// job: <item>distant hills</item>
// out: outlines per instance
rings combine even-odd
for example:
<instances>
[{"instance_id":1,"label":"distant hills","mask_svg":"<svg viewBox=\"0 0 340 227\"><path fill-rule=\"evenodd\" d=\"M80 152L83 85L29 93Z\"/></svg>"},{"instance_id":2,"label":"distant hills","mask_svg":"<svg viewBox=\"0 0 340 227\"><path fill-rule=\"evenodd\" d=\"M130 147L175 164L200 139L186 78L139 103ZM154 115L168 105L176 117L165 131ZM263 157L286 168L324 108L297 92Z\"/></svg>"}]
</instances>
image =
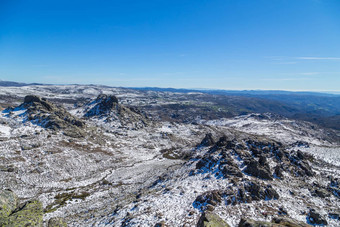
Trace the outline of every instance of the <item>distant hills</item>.
<instances>
[{"instance_id":1,"label":"distant hills","mask_svg":"<svg viewBox=\"0 0 340 227\"><path fill-rule=\"evenodd\" d=\"M193 100L201 99L205 102L210 102L214 105L202 107L196 104L192 105L170 104L159 106L154 106L144 107L146 111L150 111L161 108L175 116L182 111L184 115L179 117L180 119L185 118L194 118L198 113L205 114L209 117L230 117L250 113L263 113L268 112L277 114L294 119L309 121L320 125L326 127L340 130L340 94L334 94L318 92L296 92L276 90L222 90L200 89L178 89L172 88L142 87L136 88L130 87L129 89L141 92L149 92L147 91L162 92L181 93L187 95L184 99ZM45 84L33 83L29 84L10 81L0 81L0 87L19 87L35 85L47 85ZM222 112L216 110L216 108L225 110ZM204 94L197 96L194 94Z\"/></svg>"}]
</instances>

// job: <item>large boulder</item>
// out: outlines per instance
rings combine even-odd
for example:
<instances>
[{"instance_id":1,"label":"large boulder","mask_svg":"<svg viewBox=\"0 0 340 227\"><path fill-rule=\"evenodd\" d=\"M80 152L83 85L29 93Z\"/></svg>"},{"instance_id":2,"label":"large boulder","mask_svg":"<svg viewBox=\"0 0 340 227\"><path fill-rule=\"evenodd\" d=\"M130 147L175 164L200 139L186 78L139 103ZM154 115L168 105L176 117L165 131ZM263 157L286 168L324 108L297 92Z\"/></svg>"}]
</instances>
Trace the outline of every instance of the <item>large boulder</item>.
<instances>
[{"instance_id":1,"label":"large boulder","mask_svg":"<svg viewBox=\"0 0 340 227\"><path fill-rule=\"evenodd\" d=\"M206 147L211 146L215 144L215 142L213 138L211 133L207 133L201 142L199 146L201 146Z\"/></svg>"},{"instance_id":2,"label":"large boulder","mask_svg":"<svg viewBox=\"0 0 340 227\"><path fill-rule=\"evenodd\" d=\"M245 190L249 192L252 199L256 201L260 200L264 200L279 199L279 195L271 185L269 185L263 186L258 183L254 182L247 182L249 183L245 184Z\"/></svg>"},{"instance_id":3,"label":"large boulder","mask_svg":"<svg viewBox=\"0 0 340 227\"><path fill-rule=\"evenodd\" d=\"M42 227L43 225L43 209L42 204L40 201L36 200L32 200L27 202L21 206L16 209L12 214L5 219L5 223L4 226L31 226Z\"/></svg>"},{"instance_id":4,"label":"large boulder","mask_svg":"<svg viewBox=\"0 0 340 227\"><path fill-rule=\"evenodd\" d=\"M205 210L208 205L215 206L221 203L222 199L222 193L216 190L212 190L214 191L209 191L202 194L197 197L193 203L194 207L198 208L202 210Z\"/></svg>"},{"instance_id":5,"label":"large boulder","mask_svg":"<svg viewBox=\"0 0 340 227\"><path fill-rule=\"evenodd\" d=\"M211 212L204 212L200 217L198 223L197 222L197 227L229 227L229 225L222 219L217 215Z\"/></svg>"},{"instance_id":6,"label":"large boulder","mask_svg":"<svg viewBox=\"0 0 340 227\"><path fill-rule=\"evenodd\" d=\"M328 224L326 220L318 213L313 209L311 209L307 217L307 219L308 223L309 223L313 225L326 225Z\"/></svg>"},{"instance_id":7,"label":"large boulder","mask_svg":"<svg viewBox=\"0 0 340 227\"><path fill-rule=\"evenodd\" d=\"M1 220L5 219L6 218L14 211L17 206L18 200L17 196L11 191L9 190L0 190L0 227L1 225Z\"/></svg>"},{"instance_id":8,"label":"large boulder","mask_svg":"<svg viewBox=\"0 0 340 227\"><path fill-rule=\"evenodd\" d=\"M246 173L252 176L262 179L267 180L271 180L273 179L269 166L265 165L267 164L261 165L261 163L255 160L250 160L249 162L248 160L247 166L244 171Z\"/></svg>"},{"instance_id":9,"label":"large boulder","mask_svg":"<svg viewBox=\"0 0 340 227\"><path fill-rule=\"evenodd\" d=\"M33 95L27 95L24 99L24 103L28 103L26 104L30 103L35 102L40 102L42 101L40 97Z\"/></svg>"}]
</instances>

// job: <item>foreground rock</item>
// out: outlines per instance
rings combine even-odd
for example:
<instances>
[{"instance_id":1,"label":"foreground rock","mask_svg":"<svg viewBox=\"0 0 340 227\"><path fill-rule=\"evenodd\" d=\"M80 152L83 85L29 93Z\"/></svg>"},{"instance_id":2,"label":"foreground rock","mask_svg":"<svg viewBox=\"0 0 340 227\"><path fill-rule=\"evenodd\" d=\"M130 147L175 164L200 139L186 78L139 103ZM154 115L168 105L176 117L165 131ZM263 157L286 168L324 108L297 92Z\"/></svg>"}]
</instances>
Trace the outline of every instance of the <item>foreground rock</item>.
<instances>
[{"instance_id":1,"label":"foreground rock","mask_svg":"<svg viewBox=\"0 0 340 227\"><path fill-rule=\"evenodd\" d=\"M40 201L36 200L31 200L33 201L29 201L22 205L18 207L8 216L1 219L0 226L42 226L43 220L43 211L42 204Z\"/></svg>"},{"instance_id":2,"label":"foreground rock","mask_svg":"<svg viewBox=\"0 0 340 227\"><path fill-rule=\"evenodd\" d=\"M15 209L17 206L18 199L16 195L11 191L7 190L1 190L0 193L0 227L1 225L1 220L3 220L9 216Z\"/></svg>"},{"instance_id":3,"label":"foreground rock","mask_svg":"<svg viewBox=\"0 0 340 227\"><path fill-rule=\"evenodd\" d=\"M0 190L0 226L19 226L17 227L26 226L30 226L43 227L43 213L44 215L42 203L38 200L31 200L24 203L18 206L18 198L12 191L8 190ZM67 227L66 222L62 218L56 217L50 219L48 223L48 227Z\"/></svg>"},{"instance_id":4,"label":"foreground rock","mask_svg":"<svg viewBox=\"0 0 340 227\"><path fill-rule=\"evenodd\" d=\"M197 227L229 227L229 225L217 215L211 212L204 212L199 219L198 224L197 222Z\"/></svg>"}]
</instances>

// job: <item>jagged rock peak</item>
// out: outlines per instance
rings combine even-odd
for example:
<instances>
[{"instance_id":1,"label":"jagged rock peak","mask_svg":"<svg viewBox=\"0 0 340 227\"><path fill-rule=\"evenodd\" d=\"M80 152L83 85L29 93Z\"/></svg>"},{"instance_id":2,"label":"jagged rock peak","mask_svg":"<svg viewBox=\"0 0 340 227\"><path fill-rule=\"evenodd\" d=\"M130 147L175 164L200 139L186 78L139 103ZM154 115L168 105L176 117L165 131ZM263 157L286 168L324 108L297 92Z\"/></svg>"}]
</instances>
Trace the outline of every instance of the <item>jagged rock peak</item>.
<instances>
[{"instance_id":1,"label":"jagged rock peak","mask_svg":"<svg viewBox=\"0 0 340 227\"><path fill-rule=\"evenodd\" d=\"M31 106L32 103L35 106L39 105L37 106L43 107L49 111L53 110L54 107L53 104L47 101L46 98L42 98L38 96L34 95L26 95L24 99L24 106Z\"/></svg>"},{"instance_id":2,"label":"jagged rock peak","mask_svg":"<svg viewBox=\"0 0 340 227\"><path fill-rule=\"evenodd\" d=\"M118 103L118 98L116 96L112 95L101 94L96 98L96 102L100 102L104 104L105 105L112 105L114 103Z\"/></svg>"},{"instance_id":3,"label":"jagged rock peak","mask_svg":"<svg viewBox=\"0 0 340 227\"><path fill-rule=\"evenodd\" d=\"M110 111L116 107L119 109L118 99L116 96L112 95L101 94L91 103L90 104L90 105L95 104L84 116L87 117L89 117L101 115L105 115L110 112Z\"/></svg>"},{"instance_id":4,"label":"jagged rock peak","mask_svg":"<svg viewBox=\"0 0 340 227\"><path fill-rule=\"evenodd\" d=\"M38 96L32 95L27 95L26 97L25 95L24 102L24 103L39 102L43 101L42 100L46 101L46 99L42 99Z\"/></svg>"},{"instance_id":5,"label":"jagged rock peak","mask_svg":"<svg viewBox=\"0 0 340 227\"><path fill-rule=\"evenodd\" d=\"M215 144L215 142L213 138L212 133L207 133L201 142L199 146L205 146L203 147L208 146L213 146L211 145Z\"/></svg>"}]
</instances>

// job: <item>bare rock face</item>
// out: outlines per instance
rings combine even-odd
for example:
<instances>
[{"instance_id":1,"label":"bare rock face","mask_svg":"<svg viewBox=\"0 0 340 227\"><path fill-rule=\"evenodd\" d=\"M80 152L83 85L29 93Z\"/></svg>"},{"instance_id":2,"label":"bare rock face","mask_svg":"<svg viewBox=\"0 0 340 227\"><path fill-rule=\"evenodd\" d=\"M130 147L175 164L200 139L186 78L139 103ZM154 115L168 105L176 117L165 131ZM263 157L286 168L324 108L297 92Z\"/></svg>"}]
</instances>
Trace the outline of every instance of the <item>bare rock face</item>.
<instances>
[{"instance_id":1,"label":"bare rock face","mask_svg":"<svg viewBox=\"0 0 340 227\"><path fill-rule=\"evenodd\" d=\"M311 209L307 217L307 219L308 223L309 223L313 225L326 225L328 224L326 220L318 213L313 209Z\"/></svg>"},{"instance_id":2,"label":"bare rock face","mask_svg":"<svg viewBox=\"0 0 340 227\"><path fill-rule=\"evenodd\" d=\"M206 209L208 205L215 206L221 203L222 199L222 193L216 190L212 191L210 191L206 192L201 195L198 196L194 202L194 206L201 209L201 210L205 210Z\"/></svg>"},{"instance_id":3,"label":"bare rock face","mask_svg":"<svg viewBox=\"0 0 340 227\"><path fill-rule=\"evenodd\" d=\"M117 97L113 95L108 95L102 94L98 96L92 103L96 103L97 104L84 114L85 117L99 116L107 114L112 110L115 108L117 109L119 108L118 101Z\"/></svg>"},{"instance_id":4,"label":"bare rock face","mask_svg":"<svg viewBox=\"0 0 340 227\"><path fill-rule=\"evenodd\" d=\"M18 205L18 199L16 195L12 191L6 190L0 190L0 226L42 226L43 218L43 212L42 203L37 200L33 200L23 203L25 204Z\"/></svg>"},{"instance_id":5,"label":"bare rock face","mask_svg":"<svg viewBox=\"0 0 340 227\"><path fill-rule=\"evenodd\" d=\"M30 103L35 102L40 102L42 101L40 97L33 95L27 95L24 99L24 103L28 103L26 104Z\"/></svg>"},{"instance_id":6,"label":"bare rock face","mask_svg":"<svg viewBox=\"0 0 340 227\"><path fill-rule=\"evenodd\" d=\"M145 114L144 114L135 108L126 107L118 103L117 97L113 95L107 95L103 94L98 96L95 100L87 104L88 108L83 116L85 118L98 118L103 119L107 123L117 122L113 125L117 125L120 127L126 127L135 129L142 128L147 125L148 120Z\"/></svg>"},{"instance_id":7,"label":"bare rock face","mask_svg":"<svg viewBox=\"0 0 340 227\"><path fill-rule=\"evenodd\" d=\"M199 146L202 146L206 147L211 146L215 144L215 142L213 138L211 133L207 133L201 142Z\"/></svg>"},{"instance_id":8,"label":"bare rock face","mask_svg":"<svg viewBox=\"0 0 340 227\"><path fill-rule=\"evenodd\" d=\"M245 170L243 171L246 173L252 176L267 180L272 180L273 178L271 173L270 170L269 166L268 166L264 164L261 165L261 163L256 161L257 160L251 160L253 161L249 161Z\"/></svg>"},{"instance_id":9,"label":"bare rock face","mask_svg":"<svg viewBox=\"0 0 340 227\"><path fill-rule=\"evenodd\" d=\"M18 202L17 200L18 200L17 196L11 191L7 190L1 190L0 193L0 220L3 220L4 219L9 216L16 207ZM0 222L0 227L1 225L1 221Z\"/></svg>"},{"instance_id":10,"label":"bare rock face","mask_svg":"<svg viewBox=\"0 0 340 227\"><path fill-rule=\"evenodd\" d=\"M85 127L85 123L73 116L69 113L62 107L58 107L44 99L33 95L29 95L24 98L24 103L20 106L27 109L27 119L35 124L41 125L42 127L54 130L63 130L65 135L73 137L83 137L85 132L81 129Z\"/></svg>"},{"instance_id":11,"label":"bare rock face","mask_svg":"<svg viewBox=\"0 0 340 227\"><path fill-rule=\"evenodd\" d=\"M217 215L213 213L208 211L209 212L204 212L199 219L198 224L197 222L197 227L229 227L229 225L222 219Z\"/></svg>"}]
</instances>

